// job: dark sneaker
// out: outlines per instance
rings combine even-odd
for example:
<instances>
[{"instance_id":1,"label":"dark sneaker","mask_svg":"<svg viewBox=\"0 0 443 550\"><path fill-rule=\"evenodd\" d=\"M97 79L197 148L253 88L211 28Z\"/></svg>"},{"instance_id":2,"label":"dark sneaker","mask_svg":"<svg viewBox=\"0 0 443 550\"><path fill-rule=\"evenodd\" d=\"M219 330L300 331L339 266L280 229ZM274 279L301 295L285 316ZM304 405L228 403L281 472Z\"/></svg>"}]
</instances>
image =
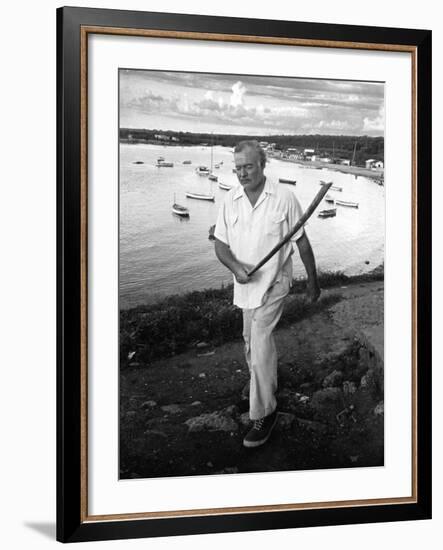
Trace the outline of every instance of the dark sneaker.
<instances>
[{"instance_id":1,"label":"dark sneaker","mask_svg":"<svg viewBox=\"0 0 443 550\"><path fill-rule=\"evenodd\" d=\"M243 441L243 445L248 448L257 447L263 444L268 440L275 425L277 420L277 411L275 410L274 412L267 416L260 419L254 421L252 429L248 432Z\"/></svg>"}]
</instances>

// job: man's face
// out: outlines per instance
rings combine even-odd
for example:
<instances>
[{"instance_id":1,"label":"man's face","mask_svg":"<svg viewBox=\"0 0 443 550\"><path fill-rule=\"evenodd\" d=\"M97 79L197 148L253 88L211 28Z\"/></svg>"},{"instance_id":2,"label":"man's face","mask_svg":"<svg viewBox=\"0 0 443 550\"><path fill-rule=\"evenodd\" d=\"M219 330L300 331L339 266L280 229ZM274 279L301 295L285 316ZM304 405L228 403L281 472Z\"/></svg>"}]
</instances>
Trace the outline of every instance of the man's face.
<instances>
[{"instance_id":1,"label":"man's face","mask_svg":"<svg viewBox=\"0 0 443 550\"><path fill-rule=\"evenodd\" d=\"M260 158L258 152L250 148L246 148L240 152L234 154L234 159L237 176L242 186L248 191L257 191L264 182L264 174L260 162Z\"/></svg>"}]
</instances>

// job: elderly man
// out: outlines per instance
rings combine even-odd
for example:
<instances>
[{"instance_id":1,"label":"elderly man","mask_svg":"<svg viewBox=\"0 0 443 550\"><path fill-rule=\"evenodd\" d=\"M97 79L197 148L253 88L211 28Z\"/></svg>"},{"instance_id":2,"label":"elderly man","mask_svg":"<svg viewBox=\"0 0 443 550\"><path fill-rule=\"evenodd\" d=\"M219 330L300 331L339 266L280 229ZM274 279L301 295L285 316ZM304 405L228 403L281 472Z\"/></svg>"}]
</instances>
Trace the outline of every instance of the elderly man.
<instances>
[{"instance_id":1,"label":"elderly man","mask_svg":"<svg viewBox=\"0 0 443 550\"><path fill-rule=\"evenodd\" d=\"M292 191L286 186L269 181L264 174L266 154L257 141L239 142L234 151L235 168L240 185L229 191L219 211L215 231L215 251L218 258L234 275L234 304L243 310L243 335L245 346L245 355L250 374L249 413L253 426L243 439L244 447L258 447L267 441L277 420L277 404L275 395L277 388L277 353L272 333L282 314L284 298L288 295L292 280L292 243L296 243L308 276L307 293L311 301L317 300L320 294L313 252L303 227L261 268L251 277L247 272L290 231L302 214L300 204Z\"/></svg>"}]
</instances>

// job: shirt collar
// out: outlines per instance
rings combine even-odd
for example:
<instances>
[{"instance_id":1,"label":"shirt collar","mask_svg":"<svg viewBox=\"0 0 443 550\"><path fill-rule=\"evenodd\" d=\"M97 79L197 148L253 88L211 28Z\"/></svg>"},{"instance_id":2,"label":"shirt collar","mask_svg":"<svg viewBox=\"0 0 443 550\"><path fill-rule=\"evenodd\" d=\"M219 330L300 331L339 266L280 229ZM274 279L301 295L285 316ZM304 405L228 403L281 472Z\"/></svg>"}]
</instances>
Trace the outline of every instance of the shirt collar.
<instances>
[{"instance_id":1,"label":"shirt collar","mask_svg":"<svg viewBox=\"0 0 443 550\"><path fill-rule=\"evenodd\" d=\"M274 182L273 184L270 179L266 177L265 182L265 184L263 189L263 193L268 194L275 194L276 191ZM242 185L239 183L236 188L233 198L235 200L245 195L244 189Z\"/></svg>"}]
</instances>

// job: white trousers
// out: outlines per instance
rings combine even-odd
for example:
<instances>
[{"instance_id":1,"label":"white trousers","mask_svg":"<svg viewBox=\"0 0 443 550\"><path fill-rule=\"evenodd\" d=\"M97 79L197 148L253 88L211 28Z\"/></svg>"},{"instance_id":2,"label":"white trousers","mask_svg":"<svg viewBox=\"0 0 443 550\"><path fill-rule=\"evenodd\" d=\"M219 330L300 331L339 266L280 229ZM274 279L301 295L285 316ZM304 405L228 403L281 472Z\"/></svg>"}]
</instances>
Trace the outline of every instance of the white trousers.
<instances>
[{"instance_id":1,"label":"white trousers","mask_svg":"<svg viewBox=\"0 0 443 550\"><path fill-rule=\"evenodd\" d=\"M267 292L262 305L253 309L243 309L243 335L245 346L245 356L250 374L250 419L255 420L267 416L275 410L277 405L275 395L277 388L277 353L273 331L279 320L283 311L284 299L289 292L290 282L287 276L283 275L281 280L273 285Z\"/></svg>"}]
</instances>

